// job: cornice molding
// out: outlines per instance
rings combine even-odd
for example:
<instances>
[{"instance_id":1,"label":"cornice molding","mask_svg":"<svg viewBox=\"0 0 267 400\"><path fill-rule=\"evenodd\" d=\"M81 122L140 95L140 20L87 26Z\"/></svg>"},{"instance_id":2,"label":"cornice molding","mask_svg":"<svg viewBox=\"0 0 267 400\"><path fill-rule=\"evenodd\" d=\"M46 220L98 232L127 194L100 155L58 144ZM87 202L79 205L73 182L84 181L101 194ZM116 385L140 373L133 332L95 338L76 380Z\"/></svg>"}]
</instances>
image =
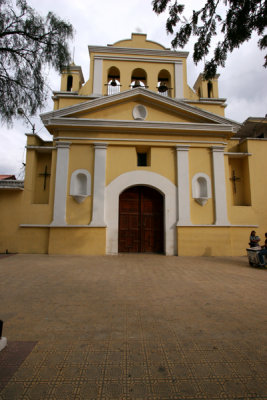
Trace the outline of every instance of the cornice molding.
<instances>
[{"instance_id":1,"label":"cornice molding","mask_svg":"<svg viewBox=\"0 0 267 400\"><path fill-rule=\"evenodd\" d=\"M96 128L100 128L104 130L124 129L140 130L140 134L145 130L163 131L178 132L182 132L193 131L206 134L209 132L214 132L218 133L229 134L233 132L233 126L226 124L192 123L187 123L181 122L177 123L173 122L162 122L140 121L114 120L106 120L78 118L65 118L59 117L57 118L51 118L44 121L45 127L77 127Z\"/></svg>"},{"instance_id":2,"label":"cornice molding","mask_svg":"<svg viewBox=\"0 0 267 400\"><path fill-rule=\"evenodd\" d=\"M238 152L227 152L223 153L226 155L230 158L244 158L250 156L252 156L252 153Z\"/></svg>"},{"instance_id":3,"label":"cornice molding","mask_svg":"<svg viewBox=\"0 0 267 400\"><path fill-rule=\"evenodd\" d=\"M3 180L1 181L0 182L0 189L13 190L23 190L24 188L24 180Z\"/></svg>"},{"instance_id":4,"label":"cornice molding","mask_svg":"<svg viewBox=\"0 0 267 400\"><path fill-rule=\"evenodd\" d=\"M178 58L187 58L189 53L189 52L180 51L164 50L149 49L133 48L120 47L102 46L97 46L89 45L88 47L89 53L110 53L132 55L137 55L156 56Z\"/></svg>"},{"instance_id":5,"label":"cornice molding","mask_svg":"<svg viewBox=\"0 0 267 400\"><path fill-rule=\"evenodd\" d=\"M141 57L136 57L116 56L108 56L110 55L105 56L101 55L98 55L94 57L94 59L107 60L122 61L148 62L148 61L153 63L176 64L182 64L182 60L161 58Z\"/></svg>"},{"instance_id":6,"label":"cornice molding","mask_svg":"<svg viewBox=\"0 0 267 400\"><path fill-rule=\"evenodd\" d=\"M56 148L57 147L49 146L40 146L32 145L28 145L27 144L26 149L33 150L31 149L36 150L44 150L42 151L50 150L48 151L52 150L55 150Z\"/></svg>"},{"instance_id":7,"label":"cornice molding","mask_svg":"<svg viewBox=\"0 0 267 400\"><path fill-rule=\"evenodd\" d=\"M56 142L56 148L59 149L69 149L71 144L71 142L67 142L68 141L64 142Z\"/></svg>"},{"instance_id":8,"label":"cornice molding","mask_svg":"<svg viewBox=\"0 0 267 400\"><path fill-rule=\"evenodd\" d=\"M256 227L256 228L260 225L252 225L246 224L248 225L229 224L224 224L220 225L212 224L209 225L199 224L190 225L184 224L179 225L179 226L191 228L197 227L210 228L220 228L224 227L229 228L236 228L234 227L241 228L246 228L250 227L251 228Z\"/></svg>"},{"instance_id":9,"label":"cornice molding","mask_svg":"<svg viewBox=\"0 0 267 400\"><path fill-rule=\"evenodd\" d=\"M106 137L98 138L93 137L65 136L59 136L54 139L56 141L60 140L79 141L94 142L99 141L108 142L109 147L113 143L122 142L127 143L131 144L136 142L140 143L140 142L157 144L158 142L161 147L162 142L163 143L173 146L177 146L178 144L185 145L205 145L205 146L213 144L226 146L227 144L226 142L222 142L213 140L214 141L208 140L193 140L189 139L185 140L177 140L176 138L172 140L168 139L154 139L130 138L132 139L126 138L110 138Z\"/></svg>"},{"instance_id":10,"label":"cornice molding","mask_svg":"<svg viewBox=\"0 0 267 400\"><path fill-rule=\"evenodd\" d=\"M204 104L222 104L226 102L228 100L224 98L211 98L213 99L205 98L201 98L198 100L184 99L184 102L188 103L192 103L197 104L195 103Z\"/></svg>"},{"instance_id":11,"label":"cornice molding","mask_svg":"<svg viewBox=\"0 0 267 400\"><path fill-rule=\"evenodd\" d=\"M59 97L64 98L74 98L76 99L77 97L81 99L85 99L89 100L90 99L92 100L96 98L96 96L90 95L79 95L79 93L77 92L58 91L53 91L53 95L55 95L51 98L54 99ZM98 95L97 97L99 97ZM101 95L100 97L102 97Z\"/></svg>"},{"instance_id":12,"label":"cornice molding","mask_svg":"<svg viewBox=\"0 0 267 400\"><path fill-rule=\"evenodd\" d=\"M76 225L58 224L54 225L48 224L20 224L19 226L22 228L51 228L49 229L58 228L88 228L92 229L93 228L88 225Z\"/></svg>"}]
</instances>

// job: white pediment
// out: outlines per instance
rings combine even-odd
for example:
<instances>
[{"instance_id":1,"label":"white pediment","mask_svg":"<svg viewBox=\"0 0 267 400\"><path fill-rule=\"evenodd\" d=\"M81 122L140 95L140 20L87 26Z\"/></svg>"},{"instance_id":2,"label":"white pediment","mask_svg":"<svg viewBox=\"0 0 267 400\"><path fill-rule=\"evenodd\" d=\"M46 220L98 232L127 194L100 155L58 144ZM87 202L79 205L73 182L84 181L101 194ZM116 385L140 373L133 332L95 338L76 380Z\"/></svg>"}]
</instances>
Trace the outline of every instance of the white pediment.
<instances>
[{"instance_id":1,"label":"white pediment","mask_svg":"<svg viewBox=\"0 0 267 400\"><path fill-rule=\"evenodd\" d=\"M73 125L90 126L95 126L117 125L122 126L138 124L142 123L145 126L156 126L161 128L164 126L174 127L181 123L184 128L193 129L194 125L203 127L206 125L216 125L216 131L219 127L234 132L241 126L238 123L188 104L184 101L162 96L159 94L140 87L120 93L91 100L50 112L41 114L41 118L45 126L60 125L65 126L69 124ZM119 110L120 105L127 102L136 102L160 110L160 112L177 115L177 121L173 120L166 121L166 119L148 121L135 119L131 121L130 118L118 118L111 119L108 117L103 117L101 113L101 109L113 108ZM184 116L184 119L179 120L178 116ZM93 113L98 112L97 118Z\"/></svg>"}]
</instances>

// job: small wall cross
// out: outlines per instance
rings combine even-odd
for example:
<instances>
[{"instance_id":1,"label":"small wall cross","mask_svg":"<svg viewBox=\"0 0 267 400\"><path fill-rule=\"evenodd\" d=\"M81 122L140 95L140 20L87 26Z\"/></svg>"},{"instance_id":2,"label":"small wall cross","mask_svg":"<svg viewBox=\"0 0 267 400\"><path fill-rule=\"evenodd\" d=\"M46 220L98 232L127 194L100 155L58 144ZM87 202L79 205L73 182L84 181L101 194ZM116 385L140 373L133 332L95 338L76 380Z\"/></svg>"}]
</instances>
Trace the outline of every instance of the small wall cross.
<instances>
[{"instance_id":1,"label":"small wall cross","mask_svg":"<svg viewBox=\"0 0 267 400\"><path fill-rule=\"evenodd\" d=\"M39 176L43 176L44 178L44 185L43 187L45 191L46 189L46 182L47 176L48 178L51 174L47 172L47 164L45 167L44 173L40 173Z\"/></svg>"},{"instance_id":2,"label":"small wall cross","mask_svg":"<svg viewBox=\"0 0 267 400\"><path fill-rule=\"evenodd\" d=\"M235 170L233 170L232 175L232 177L228 179L232 180L234 189L234 193L236 193L236 182L240 180L242 178L237 177L235 174Z\"/></svg>"}]
</instances>

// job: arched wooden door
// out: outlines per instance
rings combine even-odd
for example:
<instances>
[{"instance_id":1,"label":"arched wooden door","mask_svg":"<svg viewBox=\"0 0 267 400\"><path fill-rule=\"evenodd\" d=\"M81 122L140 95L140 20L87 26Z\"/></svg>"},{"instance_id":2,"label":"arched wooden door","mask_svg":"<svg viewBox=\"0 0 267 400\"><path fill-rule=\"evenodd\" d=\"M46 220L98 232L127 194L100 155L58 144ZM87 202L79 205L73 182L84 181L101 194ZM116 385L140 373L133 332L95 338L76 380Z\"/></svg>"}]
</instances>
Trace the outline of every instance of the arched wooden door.
<instances>
[{"instance_id":1,"label":"arched wooden door","mask_svg":"<svg viewBox=\"0 0 267 400\"><path fill-rule=\"evenodd\" d=\"M164 239L163 212L164 208L163 205L164 203L163 196L156 190L146 186L134 186L122 192L119 198L119 241L118 248L119 252L163 253L164 249L163 243Z\"/></svg>"}]
</instances>

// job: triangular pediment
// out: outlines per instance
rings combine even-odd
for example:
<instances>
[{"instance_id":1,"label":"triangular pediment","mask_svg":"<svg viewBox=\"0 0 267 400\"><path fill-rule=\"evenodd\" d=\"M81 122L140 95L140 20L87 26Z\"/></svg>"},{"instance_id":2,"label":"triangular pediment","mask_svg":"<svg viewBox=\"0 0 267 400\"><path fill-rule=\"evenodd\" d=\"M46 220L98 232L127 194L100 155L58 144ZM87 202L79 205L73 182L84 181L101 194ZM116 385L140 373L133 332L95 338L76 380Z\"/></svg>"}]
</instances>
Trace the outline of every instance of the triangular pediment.
<instances>
[{"instance_id":1,"label":"triangular pediment","mask_svg":"<svg viewBox=\"0 0 267 400\"><path fill-rule=\"evenodd\" d=\"M42 114L41 117L45 125L52 124L52 121L67 119L77 120L78 125L80 120L84 121L103 121L103 123L113 123L125 121L131 123L139 123L141 119L144 123L179 124L202 124L227 125L235 130L235 126L239 128L239 124L217 115L206 111L188 104L182 100L178 100L162 96L154 92L141 88L125 91L114 95L106 96L84 102L48 113ZM138 113L139 109L140 115Z\"/></svg>"}]
</instances>

